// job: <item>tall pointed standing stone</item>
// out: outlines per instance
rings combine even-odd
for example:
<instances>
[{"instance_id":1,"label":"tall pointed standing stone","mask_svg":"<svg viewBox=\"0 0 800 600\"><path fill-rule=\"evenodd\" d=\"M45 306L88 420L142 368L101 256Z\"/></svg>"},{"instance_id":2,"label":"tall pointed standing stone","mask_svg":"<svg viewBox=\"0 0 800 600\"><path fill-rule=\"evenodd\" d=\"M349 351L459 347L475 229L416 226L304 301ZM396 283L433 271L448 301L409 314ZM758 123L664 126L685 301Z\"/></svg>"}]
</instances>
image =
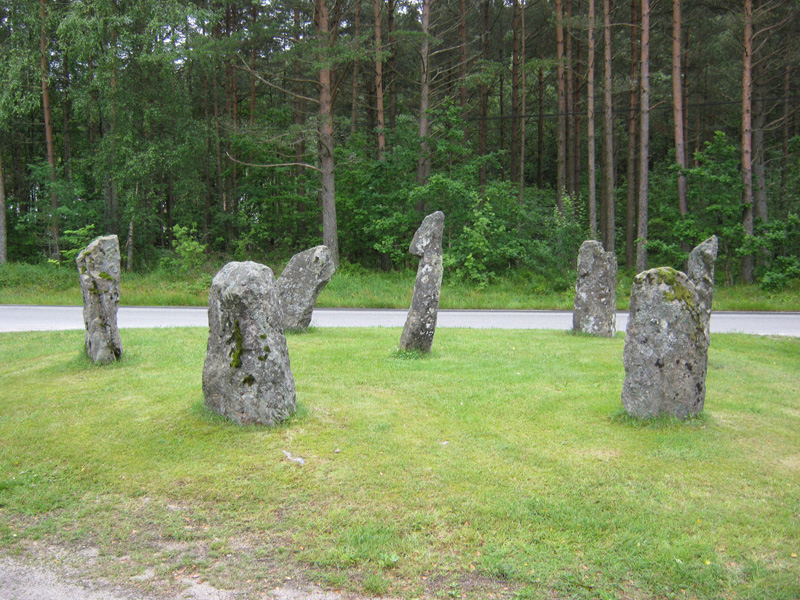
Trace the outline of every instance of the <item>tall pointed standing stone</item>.
<instances>
[{"instance_id":1,"label":"tall pointed standing stone","mask_svg":"<svg viewBox=\"0 0 800 600\"><path fill-rule=\"evenodd\" d=\"M329 249L324 244L309 249L293 256L277 280L278 292L284 319L283 324L285 330L306 330L310 324L317 297L333 275L335 268Z\"/></svg>"},{"instance_id":2,"label":"tall pointed standing stone","mask_svg":"<svg viewBox=\"0 0 800 600\"><path fill-rule=\"evenodd\" d=\"M120 254L118 237L114 235L97 238L78 254L76 260L84 304L83 313L86 330L85 345L87 354L95 364L107 364L118 360L122 354L122 346L117 323L117 316L120 294Z\"/></svg>"},{"instance_id":3,"label":"tall pointed standing stone","mask_svg":"<svg viewBox=\"0 0 800 600\"><path fill-rule=\"evenodd\" d=\"M578 258L576 288L573 317L573 331L587 333L605 337L613 337L616 331L616 294L617 266L616 255L612 252L605 252L600 241L588 240L581 245Z\"/></svg>"},{"instance_id":4,"label":"tall pointed standing stone","mask_svg":"<svg viewBox=\"0 0 800 600\"><path fill-rule=\"evenodd\" d=\"M698 307L703 318L706 335L710 336L709 327L714 288L715 263L718 251L718 238L714 235L693 249L689 257L687 275L694 284L698 293Z\"/></svg>"},{"instance_id":5,"label":"tall pointed standing stone","mask_svg":"<svg viewBox=\"0 0 800 600\"><path fill-rule=\"evenodd\" d=\"M691 276L668 267L648 270L637 275L632 286L630 310L623 356L625 375L622 394L622 404L629 414L643 419L668 414L679 418L696 417L703 409L706 391L707 353L710 339L709 324L713 286L714 261L716 257L716 238L711 238L692 252L689 265Z\"/></svg>"},{"instance_id":6,"label":"tall pointed standing stone","mask_svg":"<svg viewBox=\"0 0 800 600\"><path fill-rule=\"evenodd\" d=\"M427 216L415 234L409 248L411 254L420 258L412 301L400 340L399 348L404 351L415 350L430 352L432 345L437 320L443 270L442 241L444 222L444 215L440 210Z\"/></svg>"},{"instance_id":7,"label":"tall pointed standing stone","mask_svg":"<svg viewBox=\"0 0 800 600\"><path fill-rule=\"evenodd\" d=\"M209 295L209 334L206 357L203 370L203 389L206 407L241 424L254 424L275 425L295 412L295 387L289 361L288 347L283 333L281 308L272 272L267 266L251 262L232 262L225 265L213 279Z\"/></svg>"}]
</instances>

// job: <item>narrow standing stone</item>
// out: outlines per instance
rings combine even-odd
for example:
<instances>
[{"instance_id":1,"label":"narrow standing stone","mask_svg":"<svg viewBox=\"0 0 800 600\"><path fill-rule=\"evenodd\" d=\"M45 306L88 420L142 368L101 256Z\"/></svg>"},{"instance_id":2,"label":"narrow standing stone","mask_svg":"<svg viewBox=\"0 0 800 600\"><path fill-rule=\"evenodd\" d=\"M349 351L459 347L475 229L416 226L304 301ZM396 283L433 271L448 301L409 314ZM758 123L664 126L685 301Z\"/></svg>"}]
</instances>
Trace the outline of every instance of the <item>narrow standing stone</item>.
<instances>
[{"instance_id":1,"label":"narrow standing stone","mask_svg":"<svg viewBox=\"0 0 800 600\"><path fill-rule=\"evenodd\" d=\"M605 337L613 337L616 331L616 297L617 263L615 253L605 251L600 241L588 240L581 245L578 258L576 288L573 317L573 330Z\"/></svg>"},{"instance_id":2,"label":"narrow standing stone","mask_svg":"<svg viewBox=\"0 0 800 600\"><path fill-rule=\"evenodd\" d=\"M716 238L711 238L693 250L689 268L692 277L668 267L648 270L637 275L632 286L631 301L623 359L626 374L622 394L622 404L629 414L642 418L651 418L665 413L680 418L696 417L703 410L706 391L707 354L709 343L709 323L713 290L713 273L716 254Z\"/></svg>"},{"instance_id":3,"label":"narrow standing stone","mask_svg":"<svg viewBox=\"0 0 800 600\"><path fill-rule=\"evenodd\" d=\"M203 374L203 389L206 407L241 424L275 425L295 412L295 386L290 366L288 349L282 326L283 316L272 271L268 267L252 262L231 262L224 266L213 279L209 295L209 336Z\"/></svg>"},{"instance_id":4,"label":"narrow standing stone","mask_svg":"<svg viewBox=\"0 0 800 600\"><path fill-rule=\"evenodd\" d=\"M118 237L114 235L97 238L78 254L76 261L79 274L84 306L83 313L86 330L85 345L87 354L95 364L107 364L118 360L122 354L122 347L117 322L117 316L120 294L120 254Z\"/></svg>"},{"instance_id":5,"label":"narrow standing stone","mask_svg":"<svg viewBox=\"0 0 800 600\"><path fill-rule=\"evenodd\" d=\"M306 330L310 324L314 307L319 294L332 277L335 267L329 249L325 245L320 245L297 254L293 256L277 280L278 292L283 313L283 325L285 330Z\"/></svg>"},{"instance_id":6,"label":"narrow standing stone","mask_svg":"<svg viewBox=\"0 0 800 600\"><path fill-rule=\"evenodd\" d=\"M409 248L411 254L420 258L412 301L400 340L399 348L404 351L415 350L430 352L433 341L438 313L441 285L443 273L442 240L444 221L444 215L440 210L427 216L415 234Z\"/></svg>"},{"instance_id":7,"label":"narrow standing stone","mask_svg":"<svg viewBox=\"0 0 800 600\"><path fill-rule=\"evenodd\" d=\"M714 288L715 263L718 251L718 238L714 235L693 249L689 257L687 275L694 284L698 294L698 307L702 316L706 335L710 337L709 327Z\"/></svg>"}]
</instances>

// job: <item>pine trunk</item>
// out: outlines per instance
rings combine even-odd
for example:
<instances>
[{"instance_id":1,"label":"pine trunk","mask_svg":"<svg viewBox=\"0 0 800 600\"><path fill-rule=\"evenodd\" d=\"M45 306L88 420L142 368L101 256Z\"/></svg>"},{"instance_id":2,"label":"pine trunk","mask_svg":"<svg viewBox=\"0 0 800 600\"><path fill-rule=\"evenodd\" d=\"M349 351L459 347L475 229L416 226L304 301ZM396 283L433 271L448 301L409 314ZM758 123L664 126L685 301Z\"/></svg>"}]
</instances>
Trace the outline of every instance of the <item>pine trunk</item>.
<instances>
[{"instance_id":1,"label":"pine trunk","mask_svg":"<svg viewBox=\"0 0 800 600\"><path fill-rule=\"evenodd\" d=\"M612 47L611 8L612 0L603 0L604 12L604 76L603 99L603 203L604 209L602 218L604 246L607 252L615 252L615 238L616 234L614 193L615 185L614 175L613 104Z\"/></svg>"},{"instance_id":2,"label":"pine trunk","mask_svg":"<svg viewBox=\"0 0 800 600\"><path fill-rule=\"evenodd\" d=\"M421 20L422 32L422 43L420 52L421 60L420 112L419 123L420 152L417 167L417 181L419 185L426 185L431 169L431 157L428 143L429 129L430 78L429 70L430 44L429 31L431 8L431 0L423 0ZM419 210L424 211L424 207L419 206Z\"/></svg>"},{"instance_id":3,"label":"pine trunk","mask_svg":"<svg viewBox=\"0 0 800 600\"><path fill-rule=\"evenodd\" d=\"M352 85L351 110L351 136L356 135L357 127L359 96L359 77L360 61L357 54L353 62ZM355 5L354 36L357 41L359 39L361 31L361 0L356 0Z\"/></svg>"},{"instance_id":4,"label":"pine trunk","mask_svg":"<svg viewBox=\"0 0 800 600\"><path fill-rule=\"evenodd\" d=\"M511 128L510 151L510 178L512 182L517 182L519 178L519 120L520 112L519 108L520 68L520 33L519 29L520 15L520 5L519 0L513 0L512 27L512 60L511 83Z\"/></svg>"},{"instance_id":5,"label":"pine trunk","mask_svg":"<svg viewBox=\"0 0 800 600\"><path fill-rule=\"evenodd\" d=\"M7 261L7 237L6 214L5 191L2 162L2 145L0 142L0 264L5 264Z\"/></svg>"},{"instance_id":6,"label":"pine trunk","mask_svg":"<svg viewBox=\"0 0 800 600\"><path fill-rule=\"evenodd\" d=\"M478 150L479 156L483 157L487 155L488 127L489 87L487 83L482 82L480 88L480 113L478 139ZM491 0L484 0L483 7L483 21L482 44L483 58L488 64L489 58L490 8L491 4ZM479 170L479 184L482 191L485 190L488 175L486 163L482 161Z\"/></svg>"},{"instance_id":7,"label":"pine trunk","mask_svg":"<svg viewBox=\"0 0 800 600\"><path fill-rule=\"evenodd\" d=\"M384 97L383 86L383 66L381 32L381 0L374 0L375 36L375 66L376 76L375 80L376 90L377 141L379 161L384 159L386 146L385 129Z\"/></svg>"},{"instance_id":8,"label":"pine trunk","mask_svg":"<svg viewBox=\"0 0 800 600\"><path fill-rule=\"evenodd\" d=\"M555 0L556 21L557 57L557 78L558 112L557 153L557 177L556 198L558 210L562 215L564 210L563 201L567 188L567 165L566 161L567 143L567 98L565 66L564 18L562 0Z\"/></svg>"},{"instance_id":9,"label":"pine trunk","mask_svg":"<svg viewBox=\"0 0 800 600\"><path fill-rule=\"evenodd\" d=\"M744 6L745 10L744 45L742 77L742 136L741 161L743 225L745 235L753 235L753 185L752 162L752 89L753 5L752 0L745 0ZM742 257L741 276L743 282L749 284L753 283L754 277L754 263L752 255Z\"/></svg>"},{"instance_id":10,"label":"pine trunk","mask_svg":"<svg viewBox=\"0 0 800 600\"><path fill-rule=\"evenodd\" d=\"M685 134L684 130L682 69L681 52L682 48L681 39L681 0L673 0L672 57L672 87L673 105L674 137L676 160L679 168L678 175L678 200L679 210L682 215L686 215L688 211L686 167Z\"/></svg>"},{"instance_id":11,"label":"pine trunk","mask_svg":"<svg viewBox=\"0 0 800 600\"><path fill-rule=\"evenodd\" d=\"M650 108L649 104L650 92L649 56L650 52L650 9L649 0L641 0L641 7L640 101L640 139L638 201L636 271L641 272L647 269L648 210L649 200L649 136Z\"/></svg>"},{"instance_id":12,"label":"pine trunk","mask_svg":"<svg viewBox=\"0 0 800 600\"><path fill-rule=\"evenodd\" d=\"M587 113L588 179L588 194L590 233L592 239L598 239L597 210L596 177L595 117L595 103L594 99L595 89L595 41L594 37L595 23L595 0L589 0L588 50L587 73Z\"/></svg>"},{"instance_id":13,"label":"pine trunk","mask_svg":"<svg viewBox=\"0 0 800 600\"><path fill-rule=\"evenodd\" d=\"M629 97L627 170L626 229L626 266L631 267L635 266L635 239L636 221L637 187L637 123L639 60L639 48L635 25L639 19L638 14L638 0L631 0L631 26L630 79L631 87Z\"/></svg>"},{"instance_id":14,"label":"pine trunk","mask_svg":"<svg viewBox=\"0 0 800 600\"><path fill-rule=\"evenodd\" d=\"M328 8L325 0L316 0L315 13L315 23L318 37L320 67L318 72L319 92L319 160L321 175L321 187L323 242L331 252L332 260L337 267L339 263L338 232L335 199L334 148L334 128L332 106L332 88L330 59L329 55L330 37Z\"/></svg>"},{"instance_id":15,"label":"pine trunk","mask_svg":"<svg viewBox=\"0 0 800 600\"><path fill-rule=\"evenodd\" d=\"M47 158L49 167L49 177L51 186L50 195L50 254L53 259L60 260L59 241L58 206L58 198L54 188L56 180L56 167L54 141L50 100L49 81L48 41L47 26L47 11L46 0L41 0L40 7L41 24L40 41L40 59L43 115L44 119Z\"/></svg>"}]
</instances>

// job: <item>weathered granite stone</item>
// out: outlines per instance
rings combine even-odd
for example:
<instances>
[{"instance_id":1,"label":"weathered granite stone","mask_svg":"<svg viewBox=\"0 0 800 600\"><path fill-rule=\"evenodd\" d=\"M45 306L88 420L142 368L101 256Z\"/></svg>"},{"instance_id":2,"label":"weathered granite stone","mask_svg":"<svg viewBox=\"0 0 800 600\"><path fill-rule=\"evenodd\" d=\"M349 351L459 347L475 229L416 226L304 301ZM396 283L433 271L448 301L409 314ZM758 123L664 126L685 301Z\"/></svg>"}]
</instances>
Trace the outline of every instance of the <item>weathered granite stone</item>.
<instances>
[{"instance_id":1,"label":"weathered granite stone","mask_svg":"<svg viewBox=\"0 0 800 600\"><path fill-rule=\"evenodd\" d=\"M278 293L283 313L283 325L285 330L303 330L307 329L311 321L313 311L318 295L330 280L335 270L335 266L327 246L321 245L294 255L285 268L277 281Z\"/></svg>"},{"instance_id":2,"label":"weathered granite stone","mask_svg":"<svg viewBox=\"0 0 800 600\"><path fill-rule=\"evenodd\" d=\"M665 413L680 418L695 417L702 411L705 397L705 383L709 340L708 329L708 318L702 305L702 294L688 275L668 267L663 267L639 273L633 281L629 318L623 356L625 375L622 394L622 404L630 415L648 419Z\"/></svg>"},{"instance_id":3,"label":"weathered granite stone","mask_svg":"<svg viewBox=\"0 0 800 600\"><path fill-rule=\"evenodd\" d=\"M288 349L282 326L283 316L272 271L266 266L251 262L231 262L224 266L213 279L209 295L209 336L203 374L203 389L206 407L241 424L275 425L295 412L295 387L290 365Z\"/></svg>"},{"instance_id":4,"label":"weathered granite stone","mask_svg":"<svg viewBox=\"0 0 800 600\"><path fill-rule=\"evenodd\" d=\"M440 210L427 216L415 234L409 248L410 253L421 258L419 264L411 305L401 337L399 347L401 351L418 350L424 352L430 352L435 331L443 272L442 241L444 222L444 215Z\"/></svg>"},{"instance_id":5,"label":"weathered granite stone","mask_svg":"<svg viewBox=\"0 0 800 600\"><path fill-rule=\"evenodd\" d=\"M601 243L593 240L587 240L582 245L579 251L577 267L578 271L574 304L573 321L573 330L605 337L613 337L616 331L616 294L617 266L616 255L612 252L605 252Z\"/></svg>"},{"instance_id":6,"label":"weathered granite stone","mask_svg":"<svg viewBox=\"0 0 800 600\"><path fill-rule=\"evenodd\" d=\"M122 347L117 322L117 316L120 294L120 254L118 237L114 235L98 237L77 255L76 260L84 304L83 313L86 330L85 345L87 354L95 364L107 364L115 361L122 356Z\"/></svg>"},{"instance_id":7,"label":"weathered granite stone","mask_svg":"<svg viewBox=\"0 0 800 600\"><path fill-rule=\"evenodd\" d=\"M715 263L718 251L718 241L716 236L712 236L693 249L689 257L687 275L694 284L698 294L698 309L702 316L706 335L710 336L709 327L714 288L714 281Z\"/></svg>"}]
</instances>

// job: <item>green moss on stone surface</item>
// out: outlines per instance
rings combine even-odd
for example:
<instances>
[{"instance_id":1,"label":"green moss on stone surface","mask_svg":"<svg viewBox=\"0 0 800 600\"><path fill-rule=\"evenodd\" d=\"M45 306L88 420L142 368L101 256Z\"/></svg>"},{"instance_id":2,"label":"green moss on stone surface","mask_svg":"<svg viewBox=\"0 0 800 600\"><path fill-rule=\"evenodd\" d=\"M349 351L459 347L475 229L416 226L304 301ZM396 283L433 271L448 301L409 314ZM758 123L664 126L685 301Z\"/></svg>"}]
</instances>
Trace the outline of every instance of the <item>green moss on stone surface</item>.
<instances>
[{"instance_id":1,"label":"green moss on stone surface","mask_svg":"<svg viewBox=\"0 0 800 600\"><path fill-rule=\"evenodd\" d=\"M243 351L243 339L238 320L234 320L234 329L231 337L228 342L233 342L234 346L231 353L231 359L230 366L233 368L240 368L242 364L241 356Z\"/></svg>"},{"instance_id":2,"label":"green moss on stone surface","mask_svg":"<svg viewBox=\"0 0 800 600\"><path fill-rule=\"evenodd\" d=\"M102 271L97 275L102 279L108 280L110 281L114 281L115 279L114 277L107 273L103 271Z\"/></svg>"}]
</instances>

